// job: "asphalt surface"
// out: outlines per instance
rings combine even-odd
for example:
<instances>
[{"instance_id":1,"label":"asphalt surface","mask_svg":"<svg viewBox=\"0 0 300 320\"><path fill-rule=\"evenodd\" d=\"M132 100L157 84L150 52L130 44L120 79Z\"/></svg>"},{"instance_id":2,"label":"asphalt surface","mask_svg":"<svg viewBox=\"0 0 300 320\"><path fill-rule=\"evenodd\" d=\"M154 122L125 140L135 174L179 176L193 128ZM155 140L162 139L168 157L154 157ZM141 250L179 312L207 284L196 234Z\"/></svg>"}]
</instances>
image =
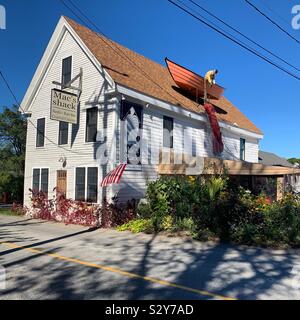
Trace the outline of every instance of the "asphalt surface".
<instances>
[{"instance_id":1,"label":"asphalt surface","mask_svg":"<svg viewBox=\"0 0 300 320\"><path fill-rule=\"evenodd\" d=\"M300 299L300 251L270 250L210 243L206 243L157 235L135 234L104 229L92 231L80 226L66 226L62 224L17 217L0 216L0 265L6 274L5 290L0 281L0 299L160 299L223 299L227 298L244 299Z\"/></svg>"}]
</instances>

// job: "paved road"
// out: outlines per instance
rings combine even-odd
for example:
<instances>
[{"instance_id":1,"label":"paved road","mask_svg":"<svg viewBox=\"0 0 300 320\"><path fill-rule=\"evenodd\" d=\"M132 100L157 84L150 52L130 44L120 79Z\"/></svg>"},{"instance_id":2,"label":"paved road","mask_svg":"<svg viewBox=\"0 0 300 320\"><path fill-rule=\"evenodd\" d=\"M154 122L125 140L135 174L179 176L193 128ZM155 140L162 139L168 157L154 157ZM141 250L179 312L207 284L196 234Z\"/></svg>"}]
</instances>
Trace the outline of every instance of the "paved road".
<instances>
[{"instance_id":1,"label":"paved road","mask_svg":"<svg viewBox=\"0 0 300 320\"><path fill-rule=\"evenodd\" d=\"M300 260L299 251L276 251L199 242L183 239L141 234L135 235L128 232L119 232L112 230L98 230L89 232L87 228L72 226L26 218L0 216L0 265L4 266L6 271L6 290L0 290L0 299L219 299L226 298L249 299L300 299L299 283L292 270L296 265L300 273Z\"/></svg>"}]
</instances>

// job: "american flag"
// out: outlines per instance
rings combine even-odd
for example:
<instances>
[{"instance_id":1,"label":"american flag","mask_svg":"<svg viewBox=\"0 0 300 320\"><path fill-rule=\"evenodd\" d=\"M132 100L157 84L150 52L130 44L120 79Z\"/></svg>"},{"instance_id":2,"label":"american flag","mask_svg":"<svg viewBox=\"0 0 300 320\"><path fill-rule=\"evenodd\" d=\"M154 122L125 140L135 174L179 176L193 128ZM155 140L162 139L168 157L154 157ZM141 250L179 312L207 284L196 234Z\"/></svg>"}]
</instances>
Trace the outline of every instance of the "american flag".
<instances>
[{"instance_id":1,"label":"american flag","mask_svg":"<svg viewBox=\"0 0 300 320\"><path fill-rule=\"evenodd\" d=\"M102 181L101 183L101 187L104 187L110 184L116 183L120 183L121 178L123 173L126 168L127 164L120 164L114 169L108 173Z\"/></svg>"}]
</instances>

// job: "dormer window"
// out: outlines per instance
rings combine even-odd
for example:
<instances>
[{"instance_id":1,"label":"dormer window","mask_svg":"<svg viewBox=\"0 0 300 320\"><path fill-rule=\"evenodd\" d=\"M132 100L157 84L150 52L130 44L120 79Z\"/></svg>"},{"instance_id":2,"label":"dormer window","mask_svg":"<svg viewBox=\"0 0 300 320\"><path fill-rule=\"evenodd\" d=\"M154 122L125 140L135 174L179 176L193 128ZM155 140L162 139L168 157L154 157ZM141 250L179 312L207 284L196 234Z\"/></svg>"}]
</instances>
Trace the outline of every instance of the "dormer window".
<instances>
[{"instance_id":1,"label":"dormer window","mask_svg":"<svg viewBox=\"0 0 300 320\"><path fill-rule=\"evenodd\" d=\"M71 81L72 67L72 56L70 56L62 60L62 84L66 84Z\"/></svg>"}]
</instances>

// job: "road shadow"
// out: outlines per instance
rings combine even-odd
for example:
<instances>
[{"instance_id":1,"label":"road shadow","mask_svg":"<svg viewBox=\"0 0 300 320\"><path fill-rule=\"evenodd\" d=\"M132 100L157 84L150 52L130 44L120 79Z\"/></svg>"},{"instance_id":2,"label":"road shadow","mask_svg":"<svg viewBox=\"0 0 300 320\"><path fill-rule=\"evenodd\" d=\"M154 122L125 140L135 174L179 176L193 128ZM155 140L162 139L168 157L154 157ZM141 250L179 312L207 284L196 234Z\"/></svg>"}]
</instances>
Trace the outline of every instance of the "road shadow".
<instances>
[{"instance_id":1,"label":"road shadow","mask_svg":"<svg viewBox=\"0 0 300 320\"><path fill-rule=\"evenodd\" d=\"M42 245L51 243L73 237L87 233L90 233L91 231L92 230L89 229L65 235L59 237L48 239L43 241L37 242L17 248L10 249L2 252L0 252L0 256L6 255L18 251L26 249L31 248L37 247Z\"/></svg>"},{"instance_id":2,"label":"road shadow","mask_svg":"<svg viewBox=\"0 0 300 320\"><path fill-rule=\"evenodd\" d=\"M176 299L210 299L223 297L233 297L239 299L265 299L277 297L294 298L296 294L290 284L286 280L291 278L291 270L300 258L295 254L282 253L278 251L224 244L202 243L188 239L170 238L159 235L134 234L109 230L100 230L91 233L86 230L43 241L36 242L24 247L32 248L46 244L51 244L67 238L75 238L69 248L63 242L58 246L47 248L47 252L53 252L76 259L82 259L106 267L110 267L138 275L139 278L97 268L48 257L43 254L32 254L20 257L15 256L4 264L8 271L26 267L26 274L17 273L14 282L18 285L3 294L28 296L29 292L42 299L159 299L163 300ZM208 292L213 295L208 295L160 284L156 281L150 281L140 277L148 277L168 281L177 285ZM11 258L9 254L19 250L12 249L4 252L5 256ZM82 234L86 234L85 238L76 238Z\"/></svg>"}]
</instances>

